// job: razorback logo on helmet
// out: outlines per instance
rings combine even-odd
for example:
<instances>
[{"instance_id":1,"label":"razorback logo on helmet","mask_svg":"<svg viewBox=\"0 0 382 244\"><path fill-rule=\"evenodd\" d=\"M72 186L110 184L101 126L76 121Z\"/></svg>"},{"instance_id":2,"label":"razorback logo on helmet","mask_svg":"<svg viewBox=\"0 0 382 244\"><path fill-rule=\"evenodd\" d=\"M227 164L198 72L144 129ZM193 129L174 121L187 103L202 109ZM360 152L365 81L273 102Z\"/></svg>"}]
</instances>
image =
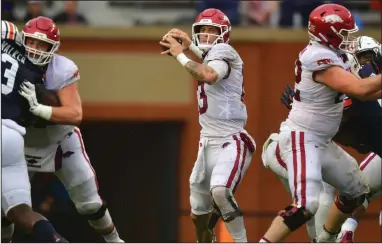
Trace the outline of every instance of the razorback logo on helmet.
<instances>
[{"instance_id":1,"label":"razorback logo on helmet","mask_svg":"<svg viewBox=\"0 0 382 244\"><path fill-rule=\"evenodd\" d=\"M321 59L317 61L317 65L320 65L318 66L323 65L334 63L331 59Z\"/></svg>"},{"instance_id":2,"label":"razorback logo on helmet","mask_svg":"<svg viewBox=\"0 0 382 244\"><path fill-rule=\"evenodd\" d=\"M339 16L335 14L330 14L332 15L328 15L324 17L324 21L327 23L342 23L344 22L342 18Z\"/></svg>"}]
</instances>

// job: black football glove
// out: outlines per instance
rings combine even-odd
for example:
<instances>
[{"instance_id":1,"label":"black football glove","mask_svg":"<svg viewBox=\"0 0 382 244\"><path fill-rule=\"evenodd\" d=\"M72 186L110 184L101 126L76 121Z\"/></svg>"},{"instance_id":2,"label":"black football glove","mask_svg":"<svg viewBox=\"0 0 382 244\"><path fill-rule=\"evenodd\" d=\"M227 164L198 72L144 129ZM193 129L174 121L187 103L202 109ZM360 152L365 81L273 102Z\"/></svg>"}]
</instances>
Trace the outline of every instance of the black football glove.
<instances>
[{"instance_id":1,"label":"black football glove","mask_svg":"<svg viewBox=\"0 0 382 244\"><path fill-rule=\"evenodd\" d=\"M294 90L288 85L286 85L285 89L281 97L281 102L289 109L293 108L292 107L293 98L295 94Z\"/></svg>"}]
</instances>

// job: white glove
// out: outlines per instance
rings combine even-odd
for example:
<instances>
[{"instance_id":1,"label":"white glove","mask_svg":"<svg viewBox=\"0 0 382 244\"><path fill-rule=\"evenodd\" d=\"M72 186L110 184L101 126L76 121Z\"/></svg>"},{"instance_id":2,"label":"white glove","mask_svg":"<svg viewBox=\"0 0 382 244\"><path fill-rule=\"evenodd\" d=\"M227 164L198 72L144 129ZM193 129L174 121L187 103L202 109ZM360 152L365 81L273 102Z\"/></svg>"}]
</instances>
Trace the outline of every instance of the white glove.
<instances>
[{"instance_id":1,"label":"white glove","mask_svg":"<svg viewBox=\"0 0 382 244\"><path fill-rule=\"evenodd\" d=\"M35 115L40 117L46 120L50 120L52 113L52 107L50 106L46 106L39 103L38 103L35 89L35 85L26 80L24 80L20 87L19 94L25 98L28 102L30 106L30 107L29 111Z\"/></svg>"}]
</instances>

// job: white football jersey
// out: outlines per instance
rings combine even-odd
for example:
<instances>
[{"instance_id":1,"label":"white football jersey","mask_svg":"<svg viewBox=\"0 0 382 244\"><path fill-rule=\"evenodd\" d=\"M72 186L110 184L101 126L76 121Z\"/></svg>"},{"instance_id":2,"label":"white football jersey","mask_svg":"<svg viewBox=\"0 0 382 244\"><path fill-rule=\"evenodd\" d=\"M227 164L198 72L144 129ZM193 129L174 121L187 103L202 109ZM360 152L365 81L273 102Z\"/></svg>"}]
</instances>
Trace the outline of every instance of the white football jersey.
<instances>
[{"instance_id":1,"label":"white football jersey","mask_svg":"<svg viewBox=\"0 0 382 244\"><path fill-rule=\"evenodd\" d=\"M315 72L326 69L331 66L339 66L350 72L350 66L346 54L339 54L332 50L312 41L299 55L299 58L296 62L295 72L296 72L295 95L292 108L285 123L291 129L296 130L307 131L319 136L326 138L332 138L337 132L341 121L344 106L343 101L344 95L329 87L321 83L314 81ZM281 125L281 130L284 128Z\"/></svg>"},{"instance_id":2,"label":"white football jersey","mask_svg":"<svg viewBox=\"0 0 382 244\"><path fill-rule=\"evenodd\" d=\"M218 60L224 61L229 65L229 70L225 78L211 85L200 82L198 86L197 95L199 110L199 122L201 126L201 135L208 137L226 137L241 131L243 130L247 119L247 114L246 107L244 103L243 68L243 62L238 54L230 45L221 43L213 46L203 60L203 64L207 65L209 61Z\"/></svg>"},{"instance_id":3,"label":"white football jersey","mask_svg":"<svg viewBox=\"0 0 382 244\"><path fill-rule=\"evenodd\" d=\"M52 60L49 64L46 72L45 83L45 87L50 90L58 91L67 86L77 81L80 77L78 68L76 64L71 60L61 55L55 54ZM76 127L71 125L50 125L43 128L36 128L32 126L27 128L27 132L25 138L25 147L43 147L48 146L54 144L58 144Z\"/></svg>"}]
</instances>

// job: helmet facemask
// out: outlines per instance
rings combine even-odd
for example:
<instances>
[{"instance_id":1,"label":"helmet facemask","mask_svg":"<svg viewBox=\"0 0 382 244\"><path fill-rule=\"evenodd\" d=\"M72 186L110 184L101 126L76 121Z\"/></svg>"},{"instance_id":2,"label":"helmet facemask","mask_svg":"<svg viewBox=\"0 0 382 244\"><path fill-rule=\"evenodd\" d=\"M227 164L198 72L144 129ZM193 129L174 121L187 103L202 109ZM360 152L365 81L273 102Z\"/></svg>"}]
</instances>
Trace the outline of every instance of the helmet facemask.
<instances>
[{"instance_id":1,"label":"helmet facemask","mask_svg":"<svg viewBox=\"0 0 382 244\"><path fill-rule=\"evenodd\" d=\"M50 63L52 59L55 52L57 51L60 44L59 42L51 40L45 37L44 34L37 33L33 34L29 34L24 32L22 34L22 41L25 48L28 59L34 64L37 65L42 66ZM44 42L49 44L49 47L47 51L40 50L36 48L27 46L27 42L28 38L29 38Z\"/></svg>"},{"instance_id":2,"label":"helmet facemask","mask_svg":"<svg viewBox=\"0 0 382 244\"><path fill-rule=\"evenodd\" d=\"M207 23L209 24L203 23L197 23L193 25L192 30L193 43L205 52L206 52L218 43L226 43L228 40L225 42L224 39L224 35L228 34L229 28L227 25L222 25ZM202 26L213 26L218 28L219 30L219 34L201 33L200 34L200 30ZM206 40L202 42L201 43L201 38L204 39L204 36L207 36ZM216 39L212 41L211 41L214 37Z\"/></svg>"},{"instance_id":3,"label":"helmet facemask","mask_svg":"<svg viewBox=\"0 0 382 244\"><path fill-rule=\"evenodd\" d=\"M335 34L337 34L342 40L338 47L341 51L349 53L354 53L355 50L353 50L354 44L357 40L357 37L354 35L352 35L358 31L358 28L356 24L354 28L350 30L342 29L338 32L333 26L331 28Z\"/></svg>"}]
</instances>

